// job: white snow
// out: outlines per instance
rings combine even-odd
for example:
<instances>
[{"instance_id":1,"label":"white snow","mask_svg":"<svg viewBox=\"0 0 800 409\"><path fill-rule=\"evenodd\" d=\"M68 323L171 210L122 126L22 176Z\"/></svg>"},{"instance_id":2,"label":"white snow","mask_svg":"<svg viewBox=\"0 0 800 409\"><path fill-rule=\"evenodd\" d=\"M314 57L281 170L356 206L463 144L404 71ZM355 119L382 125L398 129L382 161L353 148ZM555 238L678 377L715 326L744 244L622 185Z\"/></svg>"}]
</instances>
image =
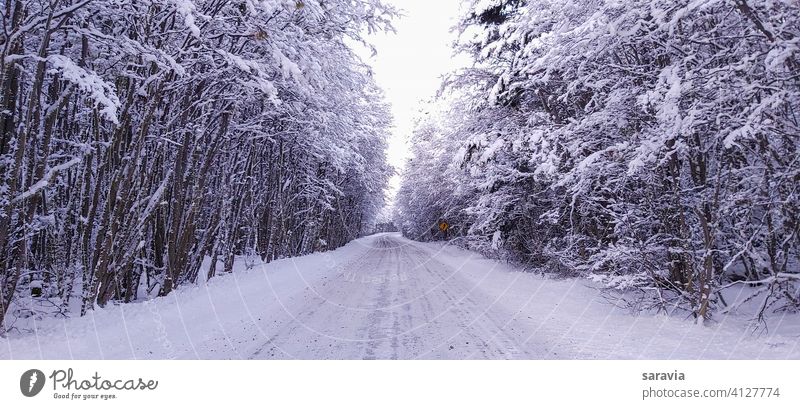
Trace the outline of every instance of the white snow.
<instances>
[{"instance_id":1,"label":"white snow","mask_svg":"<svg viewBox=\"0 0 800 409\"><path fill-rule=\"evenodd\" d=\"M502 242L502 234L500 230L494 232L492 237L491 246L493 250L498 250L501 248Z\"/></svg>"},{"instance_id":2,"label":"white snow","mask_svg":"<svg viewBox=\"0 0 800 409\"><path fill-rule=\"evenodd\" d=\"M33 334L14 332L0 342L0 359L190 359L199 358L410 359L414 358L481 359L528 358L534 359L597 358L700 359L800 359L800 316L791 314L769 316L769 332L750 332L747 328L753 311L732 312L702 326L680 316L633 315L604 297L589 280L554 280L516 270L510 266L452 246L414 242L392 233L361 238L338 250L276 261L247 270L245 260L237 260L235 272L151 301L100 308L82 318L36 320Z\"/></svg>"},{"instance_id":3,"label":"white snow","mask_svg":"<svg viewBox=\"0 0 800 409\"><path fill-rule=\"evenodd\" d=\"M284 78L292 78L296 81L301 83L305 81L301 70L297 64L290 60L277 48L273 47L272 55L274 60L278 61L280 66L282 70L282 74Z\"/></svg>"},{"instance_id":4,"label":"white snow","mask_svg":"<svg viewBox=\"0 0 800 409\"><path fill-rule=\"evenodd\" d=\"M51 179L59 173L81 162L82 162L83 157L76 157L62 164L57 165L49 169L42 179L32 185L24 192L14 198L13 202L15 203L26 199L32 196L49 185Z\"/></svg>"},{"instance_id":5,"label":"white snow","mask_svg":"<svg viewBox=\"0 0 800 409\"><path fill-rule=\"evenodd\" d=\"M196 23L195 13L197 13L197 8L193 1L189 0L173 0L176 10L180 15L183 19L186 26L191 32L194 37L198 39L200 38L200 30Z\"/></svg>"},{"instance_id":6,"label":"white snow","mask_svg":"<svg viewBox=\"0 0 800 409\"><path fill-rule=\"evenodd\" d=\"M95 101L95 105L102 105L100 112L105 118L115 124L119 124L119 120L117 116L117 109L121 104L119 98L116 94L114 85L103 80L97 73L83 68L79 66L66 56L53 54L48 56L48 60L52 66L62 74L63 78L77 85L81 90L90 94L90 98Z\"/></svg>"},{"instance_id":7,"label":"white snow","mask_svg":"<svg viewBox=\"0 0 800 409\"><path fill-rule=\"evenodd\" d=\"M278 94L278 89L271 81L267 79L259 62L246 59L221 49L215 50L231 64L235 66L240 70L253 75L253 80L250 84L264 93L273 104L277 106L281 104Z\"/></svg>"}]
</instances>

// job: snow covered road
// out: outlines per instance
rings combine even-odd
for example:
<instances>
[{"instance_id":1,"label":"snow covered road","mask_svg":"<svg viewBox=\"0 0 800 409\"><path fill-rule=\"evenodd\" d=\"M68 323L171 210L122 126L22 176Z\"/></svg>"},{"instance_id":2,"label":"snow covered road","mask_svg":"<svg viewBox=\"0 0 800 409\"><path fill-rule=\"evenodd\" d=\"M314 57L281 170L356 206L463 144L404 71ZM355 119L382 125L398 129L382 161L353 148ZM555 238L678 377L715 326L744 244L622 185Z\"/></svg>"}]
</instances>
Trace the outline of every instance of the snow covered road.
<instances>
[{"instance_id":1,"label":"snow covered road","mask_svg":"<svg viewBox=\"0 0 800 409\"><path fill-rule=\"evenodd\" d=\"M633 314L610 303L586 280L554 280L514 270L506 264L486 259L474 253L438 243L418 243L390 233L361 238L338 250L250 266L237 261L235 272L148 302L107 307L80 318L64 320L50 319L30 323L35 333L16 333L0 343L0 359L46 358L183 359L535 359L659 358L663 359L730 358L800 358L800 323L797 315L773 316L769 333L755 336L745 329L749 313L730 314L708 327L700 327L683 318Z\"/></svg>"},{"instance_id":2,"label":"snow covered road","mask_svg":"<svg viewBox=\"0 0 800 409\"><path fill-rule=\"evenodd\" d=\"M477 285L458 273L458 267L437 260L436 253L422 245L403 239L396 235L379 235L362 254L338 269L337 273L317 283L284 304L285 314L269 323L265 331L273 336L252 354L252 358L278 358L301 357L307 358L388 359L435 358L533 358L546 356L544 349L523 348L523 340L504 326L515 315L490 295L479 290Z\"/></svg>"}]
</instances>

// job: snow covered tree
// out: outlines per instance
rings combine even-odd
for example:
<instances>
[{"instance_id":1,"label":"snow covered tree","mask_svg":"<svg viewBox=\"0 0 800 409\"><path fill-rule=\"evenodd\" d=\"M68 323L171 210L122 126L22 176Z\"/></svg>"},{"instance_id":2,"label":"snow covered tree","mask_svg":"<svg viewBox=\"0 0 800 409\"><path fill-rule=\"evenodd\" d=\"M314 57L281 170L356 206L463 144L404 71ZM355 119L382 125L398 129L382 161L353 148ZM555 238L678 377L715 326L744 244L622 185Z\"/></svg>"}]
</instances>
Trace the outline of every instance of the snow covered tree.
<instances>
[{"instance_id":1,"label":"snow covered tree","mask_svg":"<svg viewBox=\"0 0 800 409\"><path fill-rule=\"evenodd\" d=\"M362 42L365 31L390 30L395 10L377 0L136 0L3 0L0 6L3 28L0 34L0 191L0 328L11 328L17 318L48 312L68 313L75 305L83 313L94 306L164 295L181 285L197 281L204 259L212 260L204 280L216 274L218 260L230 272L235 255L257 255L267 261L340 246L358 236L378 212L390 171L383 157L389 125L386 105L369 72L347 44ZM41 286L41 295L32 297L31 285Z\"/></svg>"},{"instance_id":2,"label":"snow covered tree","mask_svg":"<svg viewBox=\"0 0 800 409\"><path fill-rule=\"evenodd\" d=\"M800 8L795 2L781 1L547 1L480 0L471 2L459 28L459 49L472 55L475 66L454 75L447 87L465 99L469 119L444 143L465 153L448 166L465 169L478 193L461 207L476 217L465 233L477 249L502 249L516 259L565 274L583 274L611 288L641 294L644 307L683 309L703 321L724 301L718 290L732 282L745 281L761 286L763 308L799 308L798 270L800 251L797 189L800 166L800 134L796 114L800 100L800 79L796 74L800 57L796 42L800 29ZM431 164L414 162L410 171ZM415 190L411 178L404 189Z\"/></svg>"}]
</instances>

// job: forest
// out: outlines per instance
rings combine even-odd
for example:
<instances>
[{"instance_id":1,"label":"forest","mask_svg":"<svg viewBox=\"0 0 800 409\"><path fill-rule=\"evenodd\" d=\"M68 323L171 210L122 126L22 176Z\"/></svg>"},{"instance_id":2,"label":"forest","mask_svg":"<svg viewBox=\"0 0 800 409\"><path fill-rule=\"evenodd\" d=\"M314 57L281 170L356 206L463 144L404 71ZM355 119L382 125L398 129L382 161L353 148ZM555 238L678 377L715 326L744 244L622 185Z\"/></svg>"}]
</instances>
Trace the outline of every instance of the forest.
<instances>
[{"instance_id":1,"label":"forest","mask_svg":"<svg viewBox=\"0 0 800 409\"><path fill-rule=\"evenodd\" d=\"M2 0L0 42L0 324L0 332L13 327L16 320L38 314L69 316L113 303L125 303L167 295L178 287L231 271L235 256L255 256L266 261L336 248L363 234L384 204L383 191L393 171L385 160L386 138L392 117L368 67L354 51L368 33L390 30L396 9L374 0Z\"/></svg>"},{"instance_id":2,"label":"forest","mask_svg":"<svg viewBox=\"0 0 800 409\"><path fill-rule=\"evenodd\" d=\"M536 0L469 0L457 25L456 50L471 56L472 64L445 77L439 95L420 113L412 139L413 150L397 200L396 222L406 236L418 240L444 239L434 226L444 220L450 225L446 238L453 243L557 277L586 277L613 293L622 294L633 309L669 312L693 318L700 323L744 303L758 303L759 318L766 312L796 312L800 307L800 16L800 2L785 0ZM752 293L741 300L726 300L722 290L745 283Z\"/></svg>"}]
</instances>

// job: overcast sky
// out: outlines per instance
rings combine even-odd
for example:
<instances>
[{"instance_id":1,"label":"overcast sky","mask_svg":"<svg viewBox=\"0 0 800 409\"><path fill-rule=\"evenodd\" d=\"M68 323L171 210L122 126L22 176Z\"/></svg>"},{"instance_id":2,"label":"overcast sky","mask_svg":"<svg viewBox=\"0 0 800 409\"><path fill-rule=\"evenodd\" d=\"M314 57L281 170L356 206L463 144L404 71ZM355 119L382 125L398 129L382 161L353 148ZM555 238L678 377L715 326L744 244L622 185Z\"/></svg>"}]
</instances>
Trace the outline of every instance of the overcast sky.
<instances>
[{"instance_id":1,"label":"overcast sky","mask_svg":"<svg viewBox=\"0 0 800 409\"><path fill-rule=\"evenodd\" d=\"M396 126L390 140L388 155L389 162L400 170L408 156L409 148L407 139L413 126L413 119L420 106L420 101L426 100L435 94L440 85L441 76L456 67L457 63L452 54L451 43L454 36L449 32L458 17L460 0L386 0L402 10L405 16L395 22L396 33L375 35L370 38L378 53L375 57L364 55L365 60L373 67L376 81L385 91L387 100L391 104ZM393 178L389 194L393 196L399 186L400 176Z\"/></svg>"}]
</instances>

